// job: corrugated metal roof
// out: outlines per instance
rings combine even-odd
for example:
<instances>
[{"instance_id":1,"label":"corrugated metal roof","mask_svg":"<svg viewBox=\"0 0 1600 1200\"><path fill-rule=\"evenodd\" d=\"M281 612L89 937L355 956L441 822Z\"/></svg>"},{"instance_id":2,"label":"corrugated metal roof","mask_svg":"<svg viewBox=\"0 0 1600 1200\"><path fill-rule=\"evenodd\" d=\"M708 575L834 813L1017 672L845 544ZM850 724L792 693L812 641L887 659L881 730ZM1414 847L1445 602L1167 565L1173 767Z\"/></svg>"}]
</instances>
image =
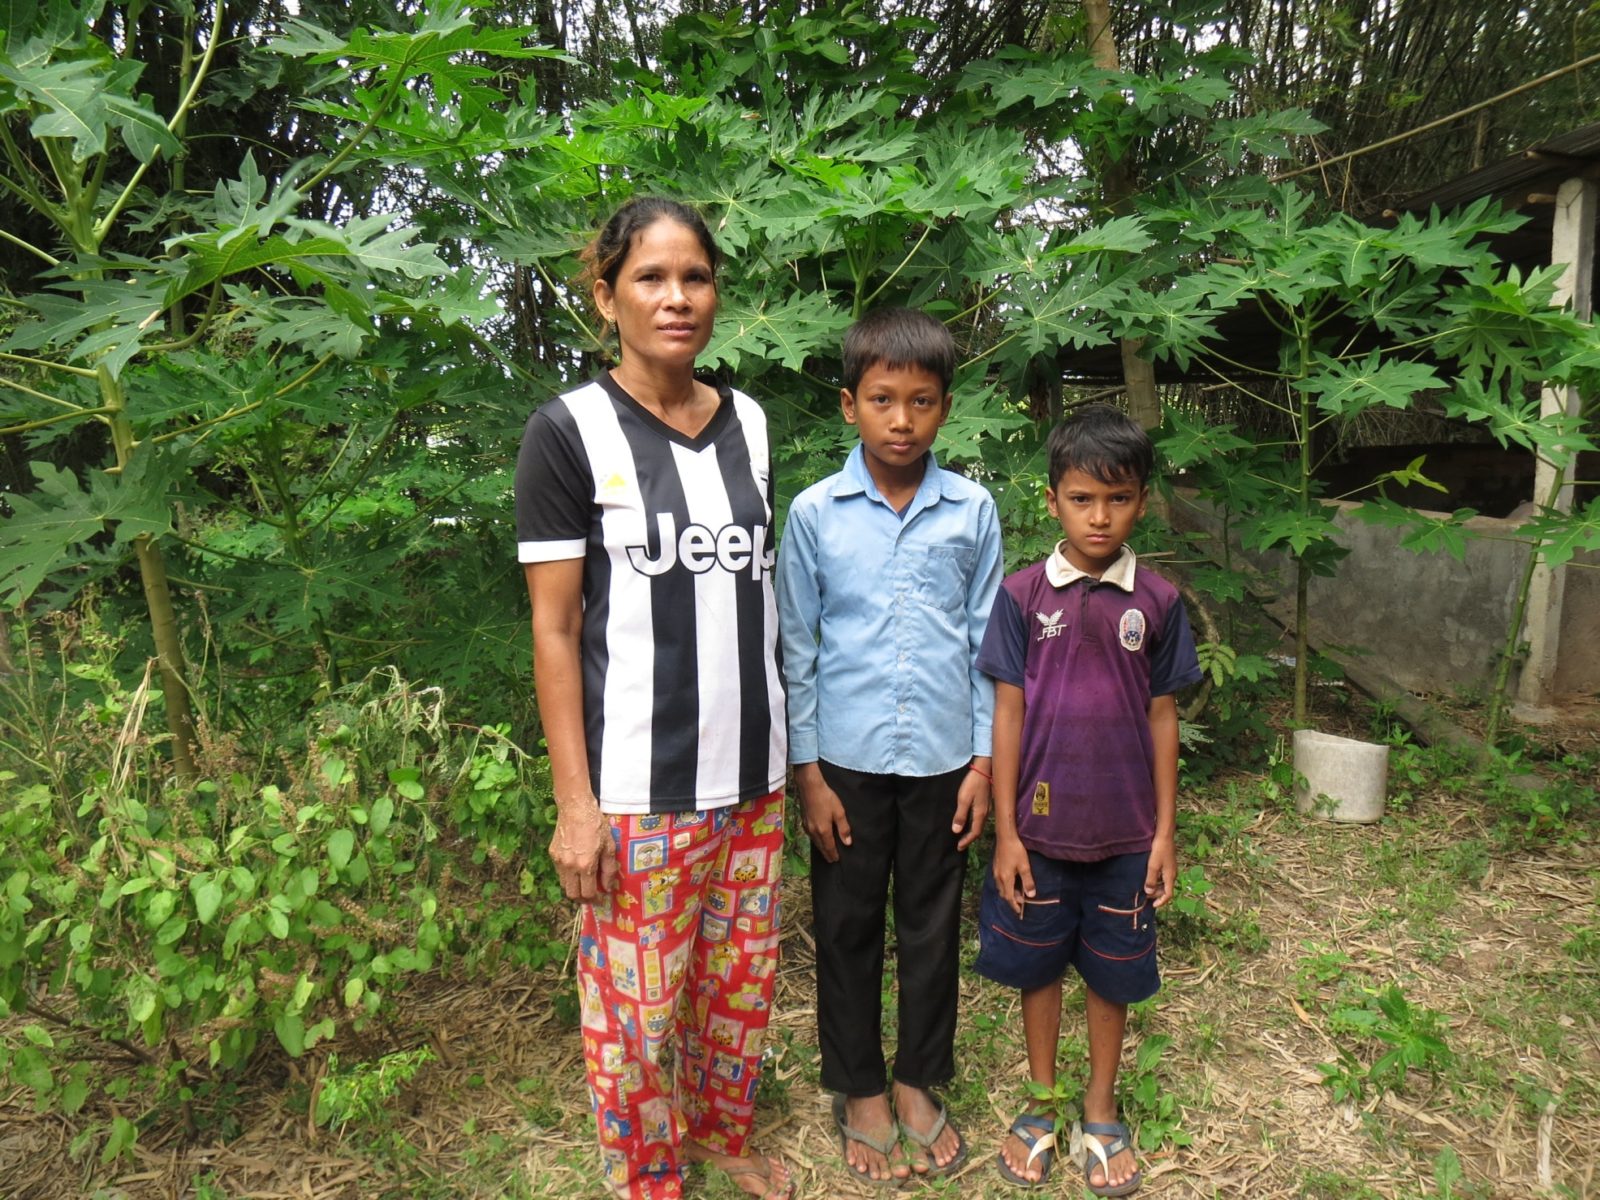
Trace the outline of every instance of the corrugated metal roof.
<instances>
[{"instance_id":1,"label":"corrugated metal roof","mask_svg":"<svg viewBox=\"0 0 1600 1200\"><path fill-rule=\"evenodd\" d=\"M1555 194L1563 182L1574 177L1600 178L1600 122L1550 138L1507 158L1407 197L1395 208L1426 214L1434 205L1444 212L1490 195L1506 208L1518 211L1527 219L1517 230L1492 237L1489 243L1499 258L1525 271L1549 265ZM1276 366L1280 332L1253 307L1247 305L1224 316L1218 324L1220 339L1230 347L1229 356L1249 370L1270 374ZM1118 382L1122 377L1120 349L1116 344L1062 353L1057 360L1066 377L1081 381ZM1168 384L1200 375L1166 362L1155 365L1157 381ZM1596 309L1600 312L1600 272L1596 272ZM1348 336L1360 337L1353 328Z\"/></svg>"},{"instance_id":2,"label":"corrugated metal roof","mask_svg":"<svg viewBox=\"0 0 1600 1200\"><path fill-rule=\"evenodd\" d=\"M1455 178L1433 188L1411 195L1399 206L1407 210L1425 212L1436 205L1443 211L1460 206L1486 195L1497 197L1507 207L1521 209L1530 203L1530 198L1552 195L1564 180L1577 176L1600 177L1600 123L1594 123L1541 142L1503 160Z\"/></svg>"}]
</instances>

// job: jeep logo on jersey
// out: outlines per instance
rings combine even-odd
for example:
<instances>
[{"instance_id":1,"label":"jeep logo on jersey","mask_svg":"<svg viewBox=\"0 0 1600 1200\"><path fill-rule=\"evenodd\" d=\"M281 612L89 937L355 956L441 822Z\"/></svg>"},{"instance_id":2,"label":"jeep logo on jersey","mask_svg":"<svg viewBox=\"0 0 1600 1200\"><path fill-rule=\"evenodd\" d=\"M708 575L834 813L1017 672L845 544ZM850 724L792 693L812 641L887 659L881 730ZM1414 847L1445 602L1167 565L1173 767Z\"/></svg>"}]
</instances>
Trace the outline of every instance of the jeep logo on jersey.
<instances>
[{"instance_id":1,"label":"jeep logo on jersey","mask_svg":"<svg viewBox=\"0 0 1600 1200\"><path fill-rule=\"evenodd\" d=\"M760 524L747 528L730 523L714 531L700 524L689 524L679 535L673 513L659 513L657 517L659 554L652 559L648 545L627 546L629 559L635 570L647 576L662 575L680 563L692 573L701 574L716 566L733 574L750 568L752 578L758 580L773 567L773 556L764 546L766 528Z\"/></svg>"}]
</instances>

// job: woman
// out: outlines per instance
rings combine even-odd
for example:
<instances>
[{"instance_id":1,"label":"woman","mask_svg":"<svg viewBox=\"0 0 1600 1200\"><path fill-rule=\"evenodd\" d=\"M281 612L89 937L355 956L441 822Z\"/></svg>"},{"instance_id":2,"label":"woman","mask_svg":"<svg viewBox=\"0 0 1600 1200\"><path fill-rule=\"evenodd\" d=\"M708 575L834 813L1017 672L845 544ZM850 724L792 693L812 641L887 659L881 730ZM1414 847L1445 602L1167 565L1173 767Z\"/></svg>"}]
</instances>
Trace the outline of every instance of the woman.
<instances>
[{"instance_id":1,"label":"woman","mask_svg":"<svg viewBox=\"0 0 1600 1200\"><path fill-rule=\"evenodd\" d=\"M746 1152L778 952L777 887L782 850L785 727L776 646L770 470L764 414L746 395L696 378L692 367L713 333L719 251L697 212L671 200L636 197L616 212L585 253L595 306L619 337L620 365L537 410L526 427L515 480L519 547L532 607L536 689L559 811L550 851L565 893L583 903L579 975L584 1050L607 1182L621 1197L679 1197L685 1162L707 1161L752 1196L783 1200L794 1189L781 1161Z\"/></svg>"}]
</instances>

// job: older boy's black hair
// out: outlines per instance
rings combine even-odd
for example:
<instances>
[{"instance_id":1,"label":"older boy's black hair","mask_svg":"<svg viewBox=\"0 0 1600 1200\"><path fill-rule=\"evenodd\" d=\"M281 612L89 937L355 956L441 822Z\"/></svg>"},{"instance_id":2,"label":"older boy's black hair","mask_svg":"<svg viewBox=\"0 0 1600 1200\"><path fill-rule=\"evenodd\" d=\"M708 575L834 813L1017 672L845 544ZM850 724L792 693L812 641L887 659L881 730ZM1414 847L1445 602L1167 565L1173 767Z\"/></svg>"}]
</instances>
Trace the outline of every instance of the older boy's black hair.
<instances>
[{"instance_id":1,"label":"older boy's black hair","mask_svg":"<svg viewBox=\"0 0 1600 1200\"><path fill-rule=\"evenodd\" d=\"M901 307L884 307L873 310L852 325L845 335L843 349L843 386L854 394L862 377L870 367L880 364L890 369L914 367L926 370L938 377L941 384L941 397L949 393L955 367L955 346L949 330L936 319L920 311Z\"/></svg>"},{"instance_id":2,"label":"older boy's black hair","mask_svg":"<svg viewBox=\"0 0 1600 1200\"><path fill-rule=\"evenodd\" d=\"M1080 470L1103 483L1112 484L1135 480L1143 487L1147 486L1154 467L1153 446L1145 430L1123 411L1108 404L1094 403L1075 410L1051 432L1048 441L1049 465L1049 485L1053 490L1069 470Z\"/></svg>"}]
</instances>

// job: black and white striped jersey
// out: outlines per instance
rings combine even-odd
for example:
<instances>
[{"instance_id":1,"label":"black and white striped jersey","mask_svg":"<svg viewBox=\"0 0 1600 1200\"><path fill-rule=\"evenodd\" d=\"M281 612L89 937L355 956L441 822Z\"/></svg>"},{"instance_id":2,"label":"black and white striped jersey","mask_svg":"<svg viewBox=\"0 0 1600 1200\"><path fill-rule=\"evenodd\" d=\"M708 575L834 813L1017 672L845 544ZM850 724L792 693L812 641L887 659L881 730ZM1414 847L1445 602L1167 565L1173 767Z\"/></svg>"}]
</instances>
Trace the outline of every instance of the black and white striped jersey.
<instances>
[{"instance_id":1,"label":"black and white striped jersey","mask_svg":"<svg viewBox=\"0 0 1600 1200\"><path fill-rule=\"evenodd\" d=\"M713 808L776 791L785 779L786 733L773 588L772 490L765 414L748 395L720 386L718 410L702 433L692 439L664 424L606 374L537 409L526 425L516 473L517 554L523 563L584 558L582 657L585 731L592 786L605 812L663 812Z\"/></svg>"}]
</instances>

